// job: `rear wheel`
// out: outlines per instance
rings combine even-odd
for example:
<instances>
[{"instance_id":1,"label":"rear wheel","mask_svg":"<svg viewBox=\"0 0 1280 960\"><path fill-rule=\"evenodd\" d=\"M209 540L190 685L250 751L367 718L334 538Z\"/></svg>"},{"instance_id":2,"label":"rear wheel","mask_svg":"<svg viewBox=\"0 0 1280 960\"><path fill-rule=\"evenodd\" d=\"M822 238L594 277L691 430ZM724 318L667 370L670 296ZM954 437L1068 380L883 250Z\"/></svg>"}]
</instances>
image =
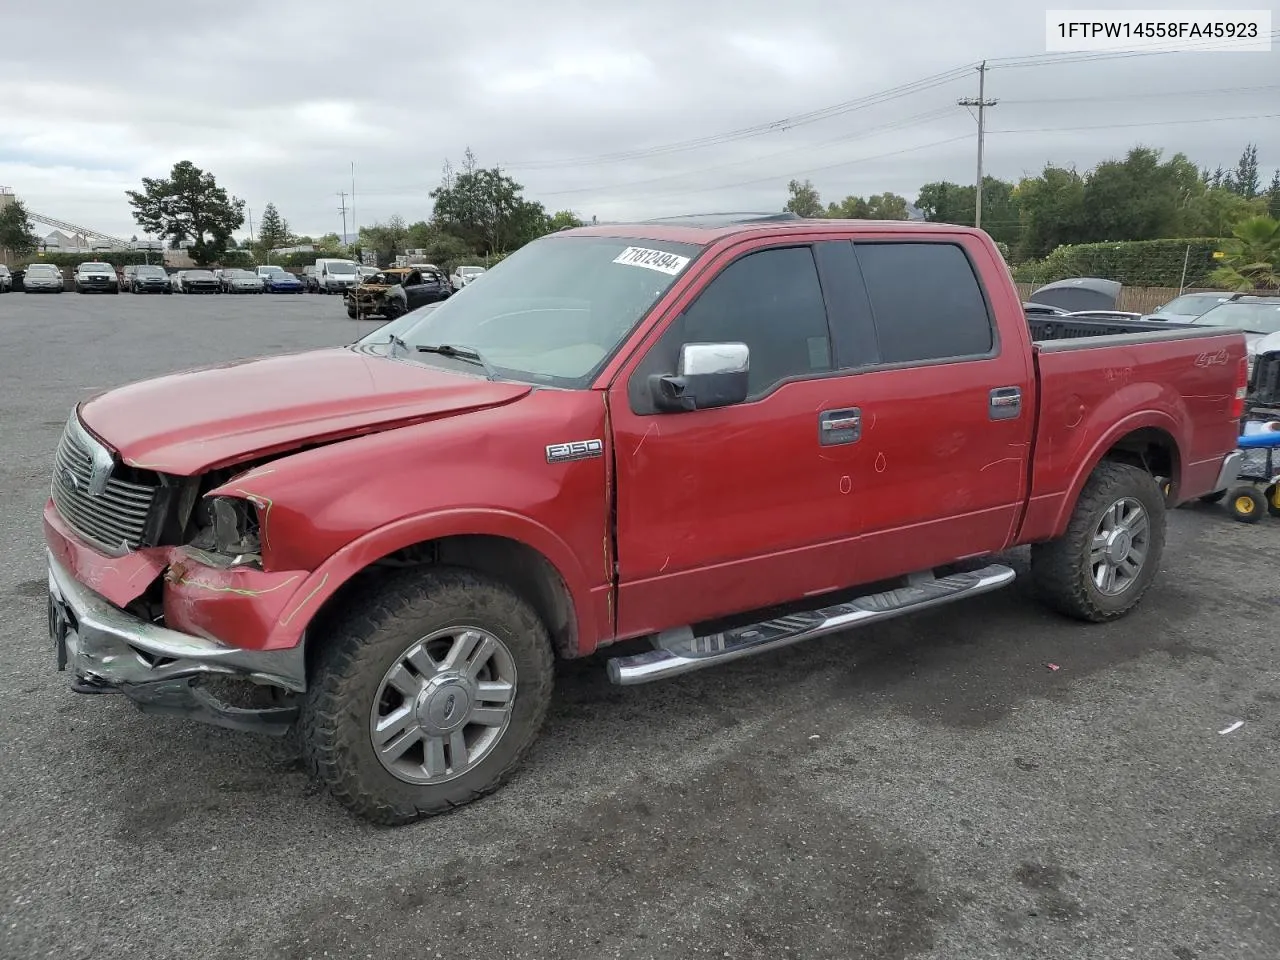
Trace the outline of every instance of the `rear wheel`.
<instances>
[{"instance_id":1,"label":"rear wheel","mask_svg":"<svg viewBox=\"0 0 1280 960\"><path fill-rule=\"evenodd\" d=\"M1165 539L1166 513L1165 496L1154 478L1141 468L1106 460L1097 467L1084 486L1065 533L1056 540L1032 546L1032 581L1044 602L1068 616L1091 622L1104 622L1124 616L1138 603L1158 571Z\"/></svg>"},{"instance_id":2,"label":"rear wheel","mask_svg":"<svg viewBox=\"0 0 1280 960\"><path fill-rule=\"evenodd\" d=\"M385 581L362 601L348 605L333 627L312 669L300 719L304 752L311 771L343 805L361 817L381 824L400 824L450 810L497 789L512 774L538 734L550 700L555 672L547 629L527 602L501 583L465 570L442 568L427 573L407 571Z\"/></svg>"},{"instance_id":3,"label":"rear wheel","mask_svg":"<svg viewBox=\"0 0 1280 960\"><path fill-rule=\"evenodd\" d=\"M1274 518L1280 518L1280 485L1273 484L1267 488L1265 496L1267 501L1267 507L1269 515Z\"/></svg>"},{"instance_id":4,"label":"rear wheel","mask_svg":"<svg viewBox=\"0 0 1280 960\"><path fill-rule=\"evenodd\" d=\"M358 313L357 308L353 305L348 304L347 309L347 314L349 318L354 319L358 319Z\"/></svg>"},{"instance_id":5,"label":"rear wheel","mask_svg":"<svg viewBox=\"0 0 1280 960\"><path fill-rule=\"evenodd\" d=\"M1246 523L1257 523L1268 510L1267 499L1255 488L1242 486L1231 491L1229 495L1228 509L1233 519Z\"/></svg>"}]
</instances>

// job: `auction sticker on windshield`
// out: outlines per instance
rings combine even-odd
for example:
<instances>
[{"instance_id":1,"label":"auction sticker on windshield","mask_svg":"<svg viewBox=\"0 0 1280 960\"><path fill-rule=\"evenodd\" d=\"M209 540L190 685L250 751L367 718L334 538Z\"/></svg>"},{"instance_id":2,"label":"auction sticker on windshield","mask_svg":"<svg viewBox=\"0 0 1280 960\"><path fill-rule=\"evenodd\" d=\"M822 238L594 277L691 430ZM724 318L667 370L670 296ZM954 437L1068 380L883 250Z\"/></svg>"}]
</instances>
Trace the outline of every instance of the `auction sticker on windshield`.
<instances>
[{"instance_id":1,"label":"auction sticker on windshield","mask_svg":"<svg viewBox=\"0 0 1280 960\"><path fill-rule=\"evenodd\" d=\"M662 272L673 276L679 273L688 263L690 258L659 250L637 247L628 247L613 260L614 263L637 266Z\"/></svg>"}]
</instances>

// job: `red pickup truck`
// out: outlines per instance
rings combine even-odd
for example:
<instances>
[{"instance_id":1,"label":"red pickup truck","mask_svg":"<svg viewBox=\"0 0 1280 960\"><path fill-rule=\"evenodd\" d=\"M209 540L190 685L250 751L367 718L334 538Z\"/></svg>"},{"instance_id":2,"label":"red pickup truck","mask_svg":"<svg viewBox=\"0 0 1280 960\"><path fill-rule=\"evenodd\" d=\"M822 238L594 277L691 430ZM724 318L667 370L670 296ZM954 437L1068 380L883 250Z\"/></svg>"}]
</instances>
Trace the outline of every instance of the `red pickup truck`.
<instances>
[{"instance_id":1,"label":"red pickup truck","mask_svg":"<svg viewBox=\"0 0 1280 960\"><path fill-rule=\"evenodd\" d=\"M1242 333L1159 324L1039 324L1037 343L1006 265L985 233L957 226L761 217L677 220L571 229L530 243L453 299L406 314L348 346L232 363L124 386L77 405L60 440L44 522L49 566L49 624L59 668L70 665L78 692L121 692L147 711L176 713L230 727L281 733L297 725L311 770L350 810L379 823L401 823L460 805L499 786L532 744L551 699L555 659L584 657L620 640L648 640L607 661L614 683L637 684L980 594L1010 583L1014 570L990 559L1014 546L1031 544L1031 575L1045 601L1071 617L1104 622L1132 609L1158 572L1168 506L1222 489L1233 477L1247 366Z\"/></svg>"}]
</instances>

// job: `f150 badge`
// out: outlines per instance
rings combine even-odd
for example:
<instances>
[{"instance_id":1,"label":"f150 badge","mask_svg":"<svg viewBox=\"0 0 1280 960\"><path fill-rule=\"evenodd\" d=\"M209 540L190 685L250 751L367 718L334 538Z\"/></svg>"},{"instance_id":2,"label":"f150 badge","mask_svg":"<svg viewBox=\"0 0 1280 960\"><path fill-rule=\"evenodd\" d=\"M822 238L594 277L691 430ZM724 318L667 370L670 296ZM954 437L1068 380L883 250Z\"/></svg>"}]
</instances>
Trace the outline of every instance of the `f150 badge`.
<instances>
[{"instance_id":1,"label":"f150 badge","mask_svg":"<svg viewBox=\"0 0 1280 960\"><path fill-rule=\"evenodd\" d=\"M546 445L546 458L548 463L555 463L585 459L603 456L603 442L599 439L592 439Z\"/></svg>"}]
</instances>

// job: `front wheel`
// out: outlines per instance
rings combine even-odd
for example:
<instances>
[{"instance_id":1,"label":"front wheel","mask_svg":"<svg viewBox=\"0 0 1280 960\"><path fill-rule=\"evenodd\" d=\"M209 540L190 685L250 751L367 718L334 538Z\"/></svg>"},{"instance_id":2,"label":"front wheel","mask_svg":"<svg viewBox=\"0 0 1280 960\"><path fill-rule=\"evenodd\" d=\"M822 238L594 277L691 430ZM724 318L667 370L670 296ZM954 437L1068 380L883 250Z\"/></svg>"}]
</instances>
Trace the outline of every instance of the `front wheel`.
<instances>
[{"instance_id":1,"label":"front wheel","mask_svg":"<svg viewBox=\"0 0 1280 960\"><path fill-rule=\"evenodd\" d=\"M1067 616L1091 622L1111 621L1128 613L1140 601L1159 569L1166 533L1166 500L1156 480L1142 468L1106 460L1096 468L1084 486L1065 533L1058 539L1032 546L1031 575L1036 590L1047 604Z\"/></svg>"},{"instance_id":2,"label":"front wheel","mask_svg":"<svg viewBox=\"0 0 1280 960\"><path fill-rule=\"evenodd\" d=\"M358 313L357 308L353 305L347 305L347 314L349 318L354 319L358 319Z\"/></svg>"},{"instance_id":3,"label":"front wheel","mask_svg":"<svg viewBox=\"0 0 1280 960\"><path fill-rule=\"evenodd\" d=\"M312 670L300 717L304 753L310 770L346 808L369 821L386 825L402 824L453 809L499 788L514 772L543 725L555 678L548 630L528 602L500 582L464 569L441 568L426 572L408 570L384 581L361 600L350 603L331 625Z\"/></svg>"}]
</instances>

